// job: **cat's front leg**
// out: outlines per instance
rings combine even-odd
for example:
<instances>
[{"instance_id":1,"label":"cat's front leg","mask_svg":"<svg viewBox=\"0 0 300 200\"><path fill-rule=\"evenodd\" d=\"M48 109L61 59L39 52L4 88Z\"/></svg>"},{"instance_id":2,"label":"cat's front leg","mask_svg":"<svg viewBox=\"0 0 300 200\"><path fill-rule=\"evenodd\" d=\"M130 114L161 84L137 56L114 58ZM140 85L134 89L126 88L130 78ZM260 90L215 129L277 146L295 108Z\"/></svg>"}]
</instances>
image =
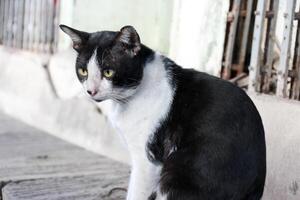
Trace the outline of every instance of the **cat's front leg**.
<instances>
[{"instance_id":1,"label":"cat's front leg","mask_svg":"<svg viewBox=\"0 0 300 200\"><path fill-rule=\"evenodd\" d=\"M141 165L141 162L137 165L133 165L131 173L130 178L127 196L126 200L147 200L156 189L158 185L159 175L159 171L160 173L159 167L153 165L153 164L149 162Z\"/></svg>"}]
</instances>

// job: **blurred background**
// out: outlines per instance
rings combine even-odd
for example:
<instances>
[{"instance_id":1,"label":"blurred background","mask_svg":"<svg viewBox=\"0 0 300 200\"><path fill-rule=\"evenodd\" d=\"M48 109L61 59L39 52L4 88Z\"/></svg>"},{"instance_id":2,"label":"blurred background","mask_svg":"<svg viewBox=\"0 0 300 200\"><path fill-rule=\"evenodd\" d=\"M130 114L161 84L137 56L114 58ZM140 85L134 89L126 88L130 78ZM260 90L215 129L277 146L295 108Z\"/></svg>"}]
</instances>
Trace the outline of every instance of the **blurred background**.
<instances>
[{"instance_id":1,"label":"blurred background","mask_svg":"<svg viewBox=\"0 0 300 200\"><path fill-rule=\"evenodd\" d=\"M168 56L183 67L192 68L223 78L245 89L260 111L265 126L268 152L268 174L264 199L300 199L299 185L300 181L300 111L300 1L296 0L159 0L39 0L0 0L0 111L67 141L122 162L129 163L128 153L119 137L114 132L99 108L85 96L77 79L74 68L76 53L72 50L70 39L58 27L59 23L89 32L108 30L116 31L125 25L133 25L137 30L144 44Z\"/></svg>"}]
</instances>

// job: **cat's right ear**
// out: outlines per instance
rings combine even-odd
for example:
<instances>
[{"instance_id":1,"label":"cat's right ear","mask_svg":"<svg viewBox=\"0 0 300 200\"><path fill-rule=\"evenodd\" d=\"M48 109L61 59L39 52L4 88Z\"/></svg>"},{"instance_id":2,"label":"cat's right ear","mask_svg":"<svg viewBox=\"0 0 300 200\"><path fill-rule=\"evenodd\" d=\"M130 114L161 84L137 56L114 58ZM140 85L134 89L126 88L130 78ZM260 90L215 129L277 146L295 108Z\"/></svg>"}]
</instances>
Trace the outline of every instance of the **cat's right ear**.
<instances>
[{"instance_id":1,"label":"cat's right ear","mask_svg":"<svg viewBox=\"0 0 300 200\"><path fill-rule=\"evenodd\" d=\"M115 39L115 41L121 43L128 54L132 56L136 56L141 49L141 45L140 38L137 32L134 27L133 27L129 25L122 27L121 29L118 33Z\"/></svg>"},{"instance_id":2,"label":"cat's right ear","mask_svg":"<svg viewBox=\"0 0 300 200\"><path fill-rule=\"evenodd\" d=\"M59 26L63 32L64 32L72 39L73 43L73 48L77 51L79 51L85 44L88 40L90 35L89 33L77 30L62 24Z\"/></svg>"}]
</instances>

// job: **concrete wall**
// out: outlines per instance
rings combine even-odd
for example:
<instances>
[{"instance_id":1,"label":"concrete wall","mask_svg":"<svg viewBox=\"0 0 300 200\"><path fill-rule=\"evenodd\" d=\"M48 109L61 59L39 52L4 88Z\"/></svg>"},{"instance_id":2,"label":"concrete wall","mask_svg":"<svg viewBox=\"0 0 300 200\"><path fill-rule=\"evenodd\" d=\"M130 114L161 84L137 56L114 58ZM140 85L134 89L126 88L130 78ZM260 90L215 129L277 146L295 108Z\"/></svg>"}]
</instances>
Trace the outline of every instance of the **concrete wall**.
<instances>
[{"instance_id":1,"label":"concrete wall","mask_svg":"<svg viewBox=\"0 0 300 200\"><path fill-rule=\"evenodd\" d=\"M267 149L267 178L264 197L265 200L300 200L300 149L299 147L300 141L300 102L277 98L272 96L263 95L249 94L260 112L264 124L266 137Z\"/></svg>"}]
</instances>

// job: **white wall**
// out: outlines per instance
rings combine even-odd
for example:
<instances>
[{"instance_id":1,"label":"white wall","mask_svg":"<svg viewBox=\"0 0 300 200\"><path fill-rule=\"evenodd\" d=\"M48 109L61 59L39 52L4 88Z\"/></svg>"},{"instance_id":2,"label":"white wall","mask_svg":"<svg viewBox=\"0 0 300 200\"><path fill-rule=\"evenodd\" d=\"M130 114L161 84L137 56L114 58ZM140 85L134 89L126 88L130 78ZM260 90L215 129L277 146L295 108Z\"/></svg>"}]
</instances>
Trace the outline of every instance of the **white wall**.
<instances>
[{"instance_id":1,"label":"white wall","mask_svg":"<svg viewBox=\"0 0 300 200\"><path fill-rule=\"evenodd\" d=\"M227 14L229 7L229 1L219 0L201 0L203 1L195 0L176 0L175 2L172 27L172 31L170 55L179 64L189 68L193 67L201 71L204 71L216 75L220 72L221 66L224 42L226 27Z\"/></svg>"},{"instance_id":2,"label":"white wall","mask_svg":"<svg viewBox=\"0 0 300 200\"><path fill-rule=\"evenodd\" d=\"M79 29L91 32L102 30L109 30L118 31L122 27L126 25L133 25L139 33L143 43L152 48L167 54L169 49L169 38L171 26L171 21L173 6L173 1L165 0L109 0L87 0L89 1L82 0L62 0L62 8L61 10L62 14L61 23L65 23ZM69 8L73 5L72 1L74 2L74 8ZM70 12L73 15L70 17ZM60 36L63 37L62 33Z\"/></svg>"},{"instance_id":3,"label":"white wall","mask_svg":"<svg viewBox=\"0 0 300 200\"><path fill-rule=\"evenodd\" d=\"M278 98L273 96L265 95L250 94L250 96L259 110L264 124L267 148L267 175L264 196L263 200L299 200L300 198L299 186L300 182L300 150L299 146L300 142L300 125L299 121L300 117L300 102Z\"/></svg>"}]
</instances>

